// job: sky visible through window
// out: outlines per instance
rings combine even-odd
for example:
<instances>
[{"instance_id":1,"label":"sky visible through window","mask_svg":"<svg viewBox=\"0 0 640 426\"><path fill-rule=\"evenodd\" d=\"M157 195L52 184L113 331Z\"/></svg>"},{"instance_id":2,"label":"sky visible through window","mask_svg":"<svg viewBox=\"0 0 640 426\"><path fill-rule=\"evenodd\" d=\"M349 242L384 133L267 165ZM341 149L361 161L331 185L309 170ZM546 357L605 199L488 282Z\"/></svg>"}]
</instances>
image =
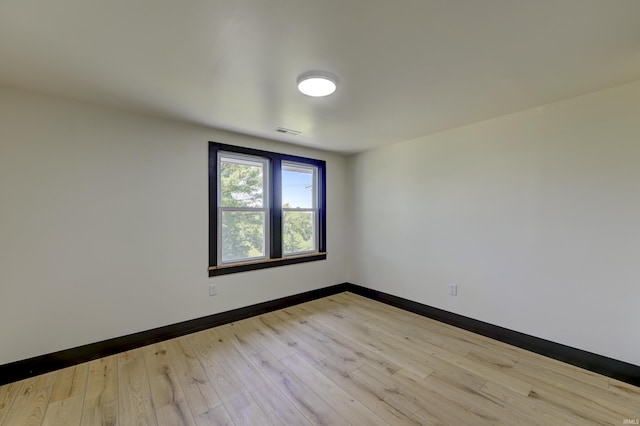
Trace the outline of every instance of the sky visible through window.
<instances>
[{"instance_id":1,"label":"sky visible through window","mask_svg":"<svg viewBox=\"0 0 640 426\"><path fill-rule=\"evenodd\" d=\"M313 208L313 175L312 170L305 171L295 170L287 170L283 168L282 173L282 199L283 205L287 204L292 208Z\"/></svg>"}]
</instances>

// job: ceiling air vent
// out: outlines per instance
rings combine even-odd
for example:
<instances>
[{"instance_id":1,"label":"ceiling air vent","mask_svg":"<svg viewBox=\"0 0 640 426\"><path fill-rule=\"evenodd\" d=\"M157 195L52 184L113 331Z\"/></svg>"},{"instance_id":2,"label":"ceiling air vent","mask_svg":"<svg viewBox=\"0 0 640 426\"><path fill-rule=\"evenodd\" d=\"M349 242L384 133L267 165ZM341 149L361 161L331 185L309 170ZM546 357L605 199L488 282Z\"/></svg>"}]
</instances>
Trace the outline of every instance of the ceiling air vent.
<instances>
[{"instance_id":1,"label":"ceiling air vent","mask_svg":"<svg viewBox=\"0 0 640 426\"><path fill-rule=\"evenodd\" d=\"M296 136L301 134L301 132L299 131L294 130L282 127L278 127L274 130L279 133L291 135Z\"/></svg>"}]
</instances>

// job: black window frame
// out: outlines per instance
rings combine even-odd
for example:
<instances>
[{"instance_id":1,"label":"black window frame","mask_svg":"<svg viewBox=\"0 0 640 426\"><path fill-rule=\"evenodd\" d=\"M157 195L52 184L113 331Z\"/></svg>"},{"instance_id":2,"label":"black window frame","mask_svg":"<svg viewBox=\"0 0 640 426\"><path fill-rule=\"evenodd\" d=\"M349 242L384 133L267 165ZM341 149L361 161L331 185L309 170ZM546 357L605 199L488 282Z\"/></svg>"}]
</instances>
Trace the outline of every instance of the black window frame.
<instances>
[{"instance_id":1,"label":"black window frame","mask_svg":"<svg viewBox=\"0 0 640 426\"><path fill-rule=\"evenodd\" d=\"M293 264L302 263L326 259L326 161L227 144L209 141L209 277L216 276ZM269 209L268 219L270 228L269 251L269 258L256 261L250 261L218 265L218 155L220 151L244 155L267 158L269 162ZM317 252L298 255L283 256L282 233L282 161L312 165L316 167L318 171L317 183L318 207Z\"/></svg>"}]
</instances>

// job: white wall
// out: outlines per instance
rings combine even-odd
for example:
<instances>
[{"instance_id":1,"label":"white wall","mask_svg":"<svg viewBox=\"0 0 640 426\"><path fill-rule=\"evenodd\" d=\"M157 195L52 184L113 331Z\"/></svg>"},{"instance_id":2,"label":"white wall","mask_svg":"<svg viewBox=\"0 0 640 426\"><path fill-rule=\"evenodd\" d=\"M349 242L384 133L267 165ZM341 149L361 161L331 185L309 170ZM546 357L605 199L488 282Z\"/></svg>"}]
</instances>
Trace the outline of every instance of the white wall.
<instances>
[{"instance_id":1,"label":"white wall","mask_svg":"<svg viewBox=\"0 0 640 426\"><path fill-rule=\"evenodd\" d=\"M354 267L349 281L504 327L640 365L640 341L638 337L640 289L640 83L635 83L371 151L353 157L349 164L354 196ZM448 296L448 282L459 285L459 296Z\"/></svg>"},{"instance_id":2,"label":"white wall","mask_svg":"<svg viewBox=\"0 0 640 426\"><path fill-rule=\"evenodd\" d=\"M345 252L349 203L345 190L346 159L341 156L184 124L176 123L0 87L0 364L199 317L346 281ZM328 232L328 260L208 278L208 140L306 156L327 160ZM208 283L217 283L219 296L208 297Z\"/></svg>"}]
</instances>

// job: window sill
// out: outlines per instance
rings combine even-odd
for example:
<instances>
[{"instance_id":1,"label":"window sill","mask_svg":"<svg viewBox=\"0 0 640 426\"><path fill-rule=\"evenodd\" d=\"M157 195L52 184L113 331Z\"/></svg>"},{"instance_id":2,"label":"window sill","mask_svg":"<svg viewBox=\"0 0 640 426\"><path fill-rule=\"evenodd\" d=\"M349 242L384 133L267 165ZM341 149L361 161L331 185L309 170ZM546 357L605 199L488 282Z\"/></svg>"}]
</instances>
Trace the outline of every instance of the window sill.
<instances>
[{"instance_id":1,"label":"window sill","mask_svg":"<svg viewBox=\"0 0 640 426\"><path fill-rule=\"evenodd\" d=\"M297 256L291 256L275 259L270 259L222 265L209 267L209 276L215 276L262 269L280 266L316 261L321 260L325 260L327 256L327 252L321 252L319 253L314 253Z\"/></svg>"}]
</instances>

